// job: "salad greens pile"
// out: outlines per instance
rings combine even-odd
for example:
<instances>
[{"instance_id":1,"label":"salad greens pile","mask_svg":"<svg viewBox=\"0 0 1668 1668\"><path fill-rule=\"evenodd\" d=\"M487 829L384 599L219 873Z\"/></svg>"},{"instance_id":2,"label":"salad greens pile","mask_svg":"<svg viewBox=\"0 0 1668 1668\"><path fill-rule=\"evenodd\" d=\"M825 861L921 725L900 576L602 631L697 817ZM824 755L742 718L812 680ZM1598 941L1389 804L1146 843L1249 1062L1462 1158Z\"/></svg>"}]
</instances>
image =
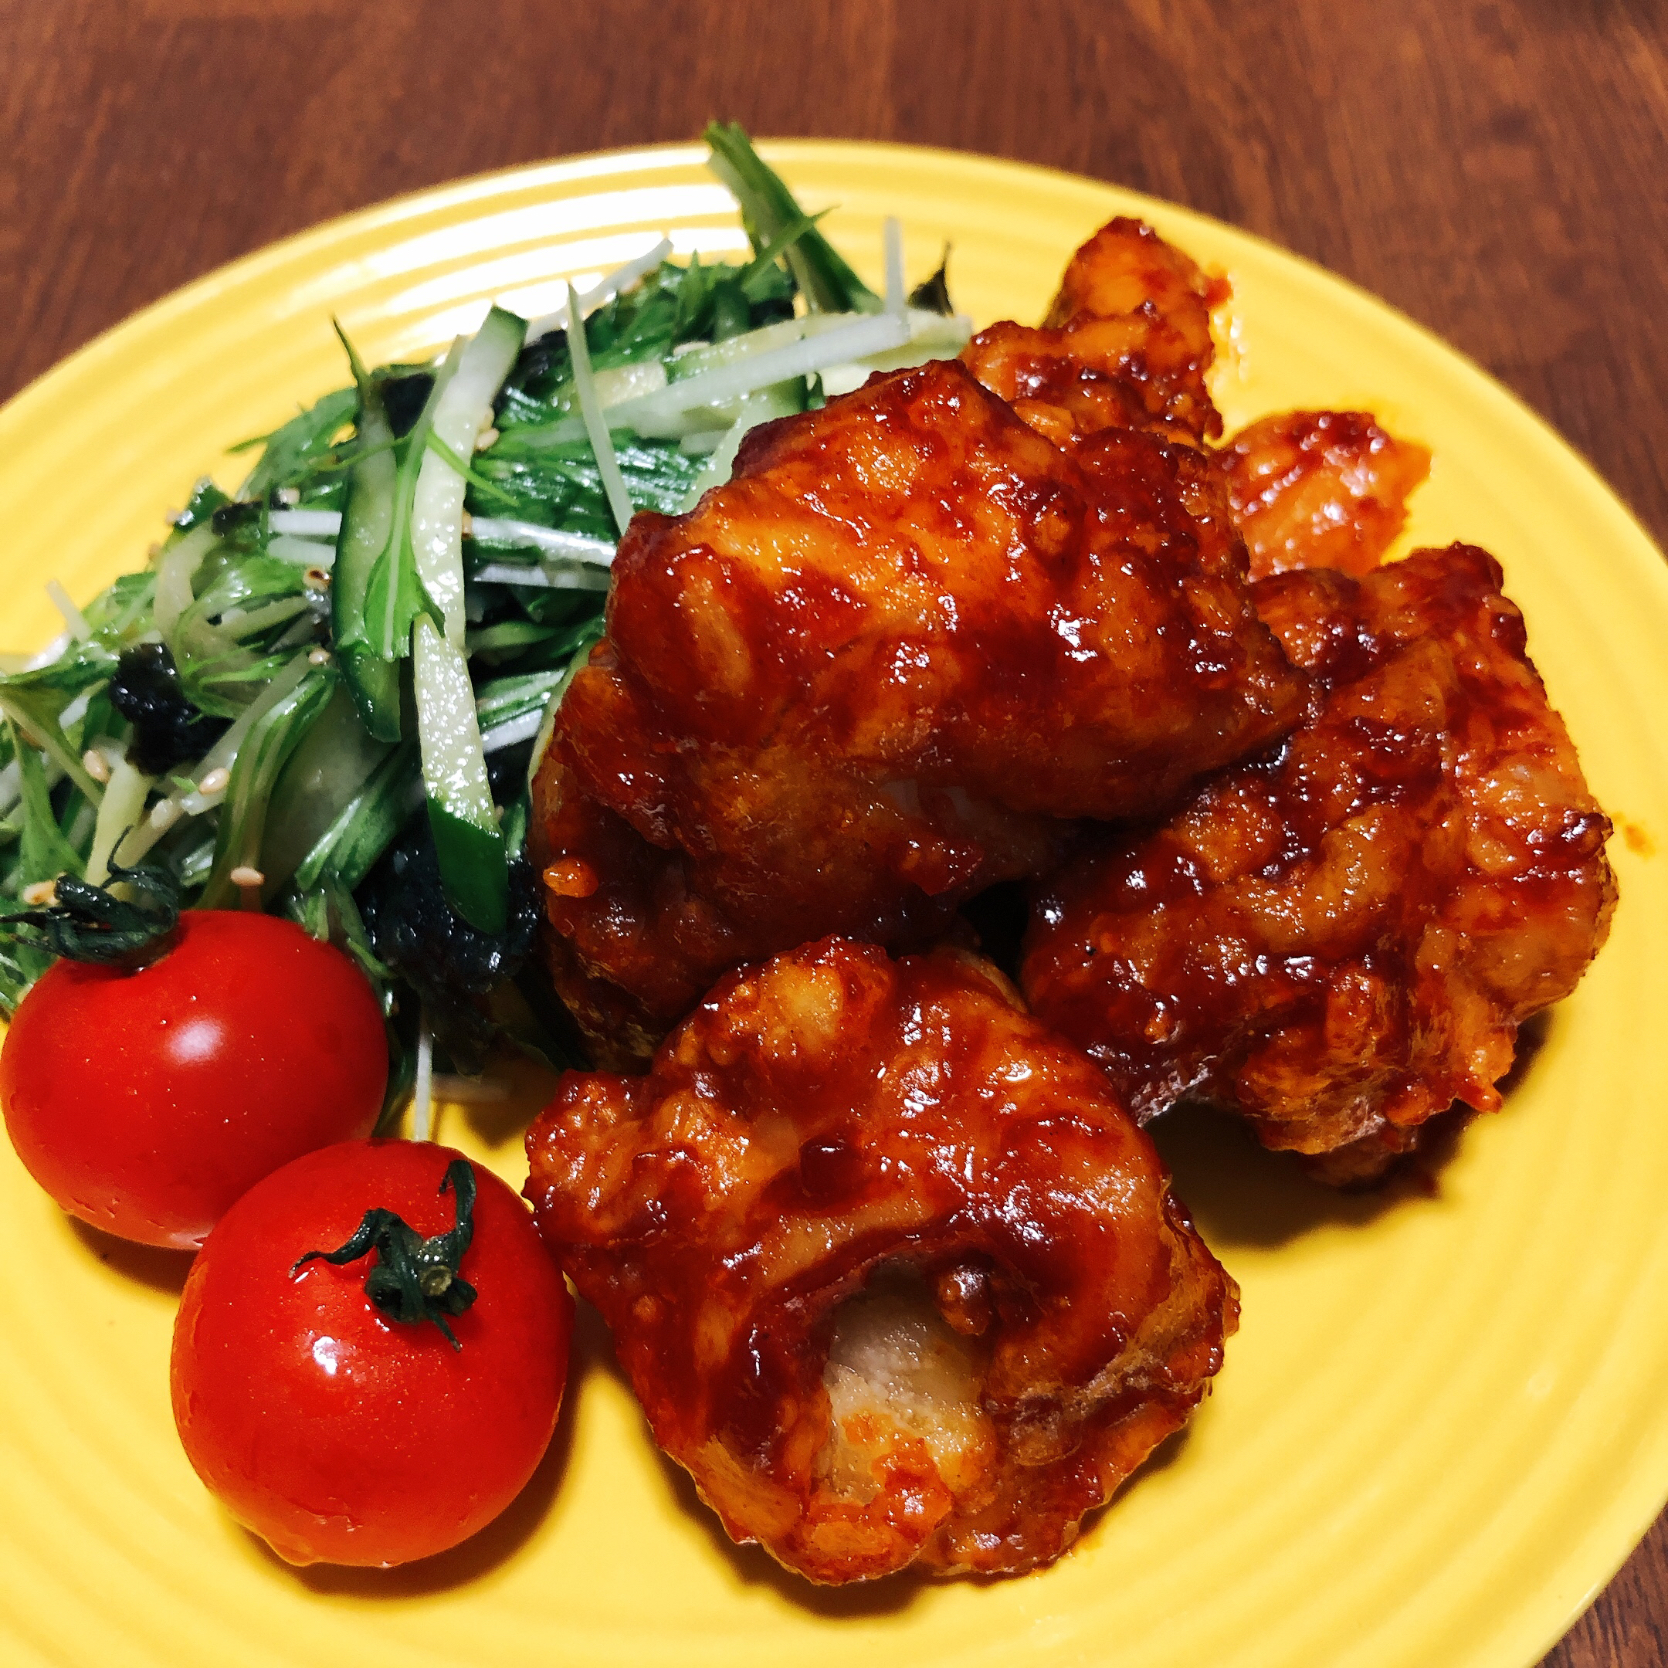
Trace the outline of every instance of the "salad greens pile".
<instances>
[{"instance_id":1,"label":"salad greens pile","mask_svg":"<svg viewBox=\"0 0 1668 1668\"><path fill-rule=\"evenodd\" d=\"M575 1058L574 1031L545 985L523 971L539 920L538 886L524 852L530 772L566 685L600 636L614 545L635 509L679 512L728 475L747 429L858 386L872 371L958 353L969 327L950 311L941 270L906 299L896 222L888 223L886 296L865 287L735 125L708 128L712 168L737 196L753 254L744 264L673 263L666 240L548 318L528 322L500 308L433 363L367 367L343 336L352 381L245 448L259 454L234 498L201 481L150 562L80 608L51 586L69 629L44 654L0 665L0 952L0 1006L9 1014L65 942L44 919L65 876L69 895L173 883L189 907L258 907L283 913L353 954L377 987L390 1023L392 1106L433 1058L472 1073L502 1034L558 1063Z\"/></svg>"}]
</instances>

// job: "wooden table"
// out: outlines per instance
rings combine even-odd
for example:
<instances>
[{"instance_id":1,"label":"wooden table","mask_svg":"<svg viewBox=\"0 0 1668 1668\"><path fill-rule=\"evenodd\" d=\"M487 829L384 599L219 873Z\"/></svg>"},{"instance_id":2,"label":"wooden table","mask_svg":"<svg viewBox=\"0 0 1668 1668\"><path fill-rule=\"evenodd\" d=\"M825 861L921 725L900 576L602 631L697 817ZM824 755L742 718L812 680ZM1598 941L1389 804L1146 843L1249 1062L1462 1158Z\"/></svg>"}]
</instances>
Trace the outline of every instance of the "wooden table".
<instances>
[{"instance_id":1,"label":"wooden table","mask_svg":"<svg viewBox=\"0 0 1668 1668\"><path fill-rule=\"evenodd\" d=\"M590 6L521 0L0 0L0 399L133 310L227 260L328 216L460 175L580 150L692 137L710 115L738 118L754 133L884 138L989 152L1084 172L1188 204L1265 235L1344 274L1424 322L1500 377L1590 456L1661 543L1668 531L1668 10L1652 0L1294 0L1229 7L1202 0L982 0L961 4L874 0L797 7L758 0L603 0ZM1640 1668L1668 1662L1668 1520L1663 1520L1547 1664L1560 1668Z\"/></svg>"}]
</instances>

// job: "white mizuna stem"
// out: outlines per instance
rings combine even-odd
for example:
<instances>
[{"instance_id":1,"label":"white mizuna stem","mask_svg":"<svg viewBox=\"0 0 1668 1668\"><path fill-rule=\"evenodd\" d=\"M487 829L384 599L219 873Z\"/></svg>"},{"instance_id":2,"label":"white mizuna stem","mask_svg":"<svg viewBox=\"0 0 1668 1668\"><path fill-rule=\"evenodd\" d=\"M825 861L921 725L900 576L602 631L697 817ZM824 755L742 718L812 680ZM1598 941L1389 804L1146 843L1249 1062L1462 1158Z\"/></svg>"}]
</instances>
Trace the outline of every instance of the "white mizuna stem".
<instances>
[{"instance_id":1,"label":"white mizuna stem","mask_svg":"<svg viewBox=\"0 0 1668 1668\"><path fill-rule=\"evenodd\" d=\"M341 514L336 511L311 509L272 510L269 515L269 524L273 532L334 540L340 532Z\"/></svg>"},{"instance_id":2,"label":"white mizuna stem","mask_svg":"<svg viewBox=\"0 0 1668 1668\"><path fill-rule=\"evenodd\" d=\"M422 459L413 498L410 532L417 571L427 592L441 611L443 632L447 641L460 650L464 639L462 520L466 483L463 476L442 456L430 450ZM524 327L520 318L494 307L478 333L462 348L455 372L436 403L431 432L461 460L472 457L478 437L492 423L492 403L521 350Z\"/></svg>"},{"instance_id":3,"label":"white mizuna stem","mask_svg":"<svg viewBox=\"0 0 1668 1668\"><path fill-rule=\"evenodd\" d=\"M266 555L293 562L304 567L315 566L327 572L333 568L336 557L335 544L307 537L278 533L268 541Z\"/></svg>"},{"instance_id":4,"label":"white mizuna stem","mask_svg":"<svg viewBox=\"0 0 1668 1668\"><path fill-rule=\"evenodd\" d=\"M489 753L509 747L533 738L538 734L544 720L544 709L540 707L486 731L482 737L483 752Z\"/></svg>"},{"instance_id":5,"label":"white mizuna stem","mask_svg":"<svg viewBox=\"0 0 1668 1668\"><path fill-rule=\"evenodd\" d=\"M46 589L53 603L65 620L70 635L78 641L87 641L92 635L90 626L84 615L57 579L47 580Z\"/></svg>"},{"instance_id":6,"label":"white mizuna stem","mask_svg":"<svg viewBox=\"0 0 1668 1668\"><path fill-rule=\"evenodd\" d=\"M153 603L154 627L171 648L173 632L179 620L194 600L192 582L197 570L216 541L211 522L204 522L190 531L164 552L158 564Z\"/></svg>"},{"instance_id":7,"label":"white mizuna stem","mask_svg":"<svg viewBox=\"0 0 1668 1668\"><path fill-rule=\"evenodd\" d=\"M883 224L885 264L885 311L901 317L906 313L906 299L904 283L904 248L901 222L895 217L887 216Z\"/></svg>"},{"instance_id":8,"label":"white mizuna stem","mask_svg":"<svg viewBox=\"0 0 1668 1668\"><path fill-rule=\"evenodd\" d=\"M433 1103L432 1036L425 1013L420 1019L416 1048L413 1109L413 1126L412 1139L416 1141L429 1141L433 1131Z\"/></svg>"},{"instance_id":9,"label":"white mizuna stem","mask_svg":"<svg viewBox=\"0 0 1668 1668\"><path fill-rule=\"evenodd\" d=\"M93 885L102 885L109 876L109 862L119 840L141 820L152 779L138 771L123 755L111 763L111 773L99 811L86 869L86 880Z\"/></svg>"},{"instance_id":10,"label":"white mizuna stem","mask_svg":"<svg viewBox=\"0 0 1668 1668\"><path fill-rule=\"evenodd\" d=\"M592 376L587 337L576 293L570 284L568 291L568 339L576 391L584 421L605 491L619 532L623 534L630 522L633 511Z\"/></svg>"},{"instance_id":11,"label":"white mizuna stem","mask_svg":"<svg viewBox=\"0 0 1668 1668\"><path fill-rule=\"evenodd\" d=\"M850 323L728 365L671 382L662 390L621 404L610 411L608 420L616 427L629 428L648 437L662 431L685 414L703 406L718 405L779 382L814 374L826 367L901 348L910 341L909 320L894 314L863 315Z\"/></svg>"},{"instance_id":12,"label":"white mizuna stem","mask_svg":"<svg viewBox=\"0 0 1668 1668\"><path fill-rule=\"evenodd\" d=\"M579 299L580 315L585 316L657 267L673 250L672 240L663 236L649 249L608 274ZM531 343L567 324L568 310L564 307L533 320L528 325L526 341Z\"/></svg>"},{"instance_id":13,"label":"white mizuna stem","mask_svg":"<svg viewBox=\"0 0 1668 1668\"><path fill-rule=\"evenodd\" d=\"M531 566L518 564L503 563L486 565L476 570L473 577L477 582L492 583L538 589L547 588L592 591L605 591L609 584L608 570L592 566L559 567L552 565Z\"/></svg>"},{"instance_id":14,"label":"white mizuna stem","mask_svg":"<svg viewBox=\"0 0 1668 1668\"><path fill-rule=\"evenodd\" d=\"M472 520L471 535L476 541L537 548L550 554L605 566L613 561L616 547L608 541L520 520L477 517Z\"/></svg>"},{"instance_id":15,"label":"white mizuna stem","mask_svg":"<svg viewBox=\"0 0 1668 1668\"><path fill-rule=\"evenodd\" d=\"M101 682L90 686L68 702L59 714L58 722L60 729L67 733L69 727L84 717L95 695L105 687L105 683Z\"/></svg>"}]
</instances>

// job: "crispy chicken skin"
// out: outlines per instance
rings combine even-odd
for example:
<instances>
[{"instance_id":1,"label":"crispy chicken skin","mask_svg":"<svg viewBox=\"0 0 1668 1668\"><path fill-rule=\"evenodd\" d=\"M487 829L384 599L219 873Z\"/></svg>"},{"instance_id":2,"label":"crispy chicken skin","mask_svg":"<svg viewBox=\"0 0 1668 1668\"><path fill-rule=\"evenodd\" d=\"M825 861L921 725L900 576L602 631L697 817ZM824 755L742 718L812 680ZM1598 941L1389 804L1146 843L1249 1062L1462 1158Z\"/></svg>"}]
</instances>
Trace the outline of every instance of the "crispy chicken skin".
<instances>
[{"instance_id":1,"label":"crispy chicken skin","mask_svg":"<svg viewBox=\"0 0 1668 1668\"><path fill-rule=\"evenodd\" d=\"M1239 1109L1267 1146L1332 1156L1319 1168L1330 1180L1363 1180L1412 1145L1417 1125L1457 1100L1477 1109L1497 1109L1519 1022L1568 993L1605 939L1615 888L1603 850L1610 826L1587 790L1570 740L1526 654L1523 623L1487 553L1460 544L1420 553L1357 580L1330 571L1294 572L1255 586L1258 605L1294 660L1318 678L1312 714L1283 746L1213 779L1156 831L1107 835L1043 889L1027 942L1022 981L1037 1015L1089 1050L1143 1121L1186 1093Z\"/></svg>"},{"instance_id":2,"label":"crispy chicken skin","mask_svg":"<svg viewBox=\"0 0 1668 1668\"><path fill-rule=\"evenodd\" d=\"M1229 293L1225 280L1207 278L1196 264L1141 221L1120 217L1108 223L1074 254L1043 328L1003 321L978 334L961 356L976 378L1012 405L1019 416L1057 444L1069 448L1077 438L1115 427L1147 427L1171 439L1195 446L1222 433L1222 423L1204 381L1214 354L1209 314Z\"/></svg>"},{"instance_id":3,"label":"crispy chicken skin","mask_svg":"<svg viewBox=\"0 0 1668 1668\"><path fill-rule=\"evenodd\" d=\"M1425 446L1391 437L1369 413L1295 410L1258 420L1234 437L1218 456L1224 470L1233 521L1246 541L1253 579L1297 568L1329 568L1359 576L1375 568L1406 521L1406 499L1428 476L1431 458Z\"/></svg>"},{"instance_id":4,"label":"crispy chicken skin","mask_svg":"<svg viewBox=\"0 0 1668 1668\"><path fill-rule=\"evenodd\" d=\"M1069 819L1152 815L1198 777L1283 735L1301 712L1307 687L1252 610L1219 482L1200 455L1134 430L1112 430L1064 455L953 361L876 376L859 392L753 432L730 481L681 518L639 513L618 551L606 639L569 689L535 788L534 855L556 877L547 894L557 988L618 1060L666 1032L724 968L836 931L904 948L940 932L961 902L994 881L1034 874L1058 857Z\"/></svg>"},{"instance_id":5,"label":"crispy chicken skin","mask_svg":"<svg viewBox=\"0 0 1668 1668\"><path fill-rule=\"evenodd\" d=\"M648 1077L570 1073L528 1137L530 1198L542 1233L582 1295L600 1308L659 1444L687 1470L736 1541L757 1541L786 1566L823 1584L878 1577L913 1563L936 1574L1015 1573L1055 1558L1074 1540L1084 1513L1102 1503L1203 1397L1237 1319L1237 1292L1171 1195L1163 1165L1091 1062L1026 1014L1006 980L977 958L951 951L894 961L878 948L832 938L728 975L662 1046Z\"/></svg>"}]
</instances>

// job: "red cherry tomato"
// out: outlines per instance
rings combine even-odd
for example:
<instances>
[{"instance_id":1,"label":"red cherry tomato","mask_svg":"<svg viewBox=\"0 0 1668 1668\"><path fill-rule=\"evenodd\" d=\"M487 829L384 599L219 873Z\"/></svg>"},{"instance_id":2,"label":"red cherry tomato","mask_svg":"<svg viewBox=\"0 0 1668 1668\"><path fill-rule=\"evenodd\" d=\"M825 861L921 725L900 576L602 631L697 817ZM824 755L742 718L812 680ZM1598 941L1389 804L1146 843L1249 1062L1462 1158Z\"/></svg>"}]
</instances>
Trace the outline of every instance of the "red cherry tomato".
<instances>
[{"instance_id":1,"label":"red cherry tomato","mask_svg":"<svg viewBox=\"0 0 1668 1668\"><path fill-rule=\"evenodd\" d=\"M174 1333L171 1386L176 1423L190 1463L233 1515L292 1563L328 1562L388 1567L439 1552L475 1533L509 1504L537 1467L555 1427L565 1378L574 1304L524 1205L506 1184L477 1164L472 1241L457 1269L476 1294L472 1305L447 1320L458 1347L429 1319L408 1324L385 1314L366 1293L367 1277L387 1256L370 1252L340 1266L298 1258L346 1245L368 1209L391 1210L422 1237L451 1231L458 1211L456 1193L439 1191L456 1152L428 1143L373 1141L342 1144L304 1156L260 1182L229 1211L207 1240L187 1279Z\"/></svg>"},{"instance_id":2,"label":"red cherry tomato","mask_svg":"<svg viewBox=\"0 0 1668 1668\"><path fill-rule=\"evenodd\" d=\"M380 1010L368 982L347 957L287 920L255 913L188 911L181 916L174 941L158 959L135 971L63 960L52 965L19 1005L0 1053L0 1100L11 1139L29 1172L65 1210L118 1236L154 1245L195 1247L227 1209L257 1180L306 1151L371 1132L380 1109L388 1070Z\"/></svg>"}]
</instances>

